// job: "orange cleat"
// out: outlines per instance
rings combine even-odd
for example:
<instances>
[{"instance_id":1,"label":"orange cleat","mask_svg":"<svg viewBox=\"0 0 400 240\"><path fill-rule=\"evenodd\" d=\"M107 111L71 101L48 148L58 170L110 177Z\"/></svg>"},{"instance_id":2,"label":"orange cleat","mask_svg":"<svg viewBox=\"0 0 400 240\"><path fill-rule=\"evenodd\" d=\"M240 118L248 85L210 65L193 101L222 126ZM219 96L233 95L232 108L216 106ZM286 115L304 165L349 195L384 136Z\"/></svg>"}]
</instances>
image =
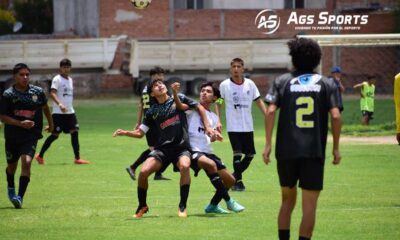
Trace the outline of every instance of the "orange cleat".
<instances>
[{"instance_id":1,"label":"orange cleat","mask_svg":"<svg viewBox=\"0 0 400 240\"><path fill-rule=\"evenodd\" d=\"M45 164L45 160L41 157L40 157L38 153L35 158L37 162L41 165L44 165Z\"/></svg>"},{"instance_id":2,"label":"orange cleat","mask_svg":"<svg viewBox=\"0 0 400 240\"><path fill-rule=\"evenodd\" d=\"M149 207L146 205L146 206L139 207L141 206L139 206L136 212L133 216L133 217L138 219L139 218L140 218L146 213L149 211Z\"/></svg>"},{"instance_id":3,"label":"orange cleat","mask_svg":"<svg viewBox=\"0 0 400 240\"><path fill-rule=\"evenodd\" d=\"M89 164L90 162L86 160L80 159L75 159L74 162L76 164Z\"/></svg>"}]
</instances>

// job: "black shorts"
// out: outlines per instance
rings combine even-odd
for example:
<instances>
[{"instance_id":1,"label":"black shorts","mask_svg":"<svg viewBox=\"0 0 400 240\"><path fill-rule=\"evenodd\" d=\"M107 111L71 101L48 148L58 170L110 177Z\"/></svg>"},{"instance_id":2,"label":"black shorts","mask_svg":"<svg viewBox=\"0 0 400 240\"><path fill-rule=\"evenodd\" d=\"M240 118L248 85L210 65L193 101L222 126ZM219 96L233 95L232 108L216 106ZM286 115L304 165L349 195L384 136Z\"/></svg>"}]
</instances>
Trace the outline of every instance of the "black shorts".
<instances>
[{"instance_id":1,"label":"black shorts","mask_svg":"<svg viewBox=\"0 0 400 240\"><path fill-rule=\"evenodd\" d=\"M291 188L296 186L298 180L299 182L299 187L303 189L310 190L322 190L323 188L324 164L324 160L319 158L309 159L311 158L301 158L299 159L293 159L277 160L277 166L280 183L281 187L287 187Z\"/></svg>"},{"instance_id":2,"label":"black shorts","mask_svg":"<svg viewBox=\"0 0 400 240\"><path fill-rule=\"evenodd\" d=\"M365 111L361 111L363 117L367 116L370 121L371 119L372 121L373 117L374 112Z\"/></svg>"},{"instance_id":3,"label":"black shorts","mask_svg":"<svg viewBox=\"0 0 400 240\"><path fill-rule=\"evenodd\" d=\"M224 169L226 169L226 167L222 161L219 157L213 154L209 154L201 152L192 152L191 164L191 168L192 168L194 172L194 176L197 177L199 171L201 170L198 165L198 160L201 156L205 156L215 162L218 171Z\"/></svg>"},{"instance_id":4,"label":"black shorts","mask_svg":"<svg viewBox=\"0 0 400 240\"><path fill-rule=\"evenodd\" d=\"M149 128L148 132L147 130L145 137L146 136L147 143L149 147L154 147L156 145L158 138L157 130L154 128Z\"/></svg>"},{"instance_id":5,"label":"black shorts","mask_svg":"<svg viewBox=\"0 0 400 240\"><path fill-rule=\"evenodd\" d=\"M228 134L231 145L233 152L241 153L246 155L251 154L256 154L254 143L254 137L253 132L228 132Z\"/></svg>"},{"instance_id":6,"label":"black shorts","mask_svg":"<svg viewBox=\"0 0 400 240\"><path fill-rule=\"evenodd\" d=\"M183 156L187 156L190 161L191 157L190 151L184 148L169 148L167 149L155 149L149 153L148 157L153 157L155 158L162 163L162 165L161 169L165 170L165 167L169 165L171 163L173 163L174 168L172 169L176 172L179 172L179 169L177 165L179 159Z\"/></svg>"},{"instance_id":7,"label":"black shorts","mask_svg":"<svg viewBox=\"0 0 400 240\"><path fill-rule=\"evenodd\" d=\"M70 133L71 130L77 130L79 129L79 125L75 114L52 114L54 124L54 128L53 132L59 133L63 132L66 133Z\"/></svg>"},{"instance_id":8,"label":"black shorts","mask_svg":"<svg viewBox=\"0 0 400 240\"><path fill-rule=\"evenodd\" d=\"M6 158L8 163L13 163L18 161L21 155L28 155L33 158L35 154L38 139L33 139L31 138L29 139L20 140L16 139L5 139L5 148Z\"/></svg>"}]
</instances>

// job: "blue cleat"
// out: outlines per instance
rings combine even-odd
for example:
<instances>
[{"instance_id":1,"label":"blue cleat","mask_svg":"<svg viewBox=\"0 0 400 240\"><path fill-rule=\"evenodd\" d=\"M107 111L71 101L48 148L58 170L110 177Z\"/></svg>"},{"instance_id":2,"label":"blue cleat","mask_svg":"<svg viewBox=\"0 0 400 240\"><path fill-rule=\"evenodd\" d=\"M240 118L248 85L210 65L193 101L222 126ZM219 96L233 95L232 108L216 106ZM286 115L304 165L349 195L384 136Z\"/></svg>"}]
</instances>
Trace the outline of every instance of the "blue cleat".
<instances>
[{"instance_id":1,"label":"blue cleat","mask_svg":"<svg viewBox=\"0 0 400 240\"><path fill-rule=\"evenodd\" d=\"M10 201L16 196L15 192L15 188L13 187L8 187L8 197Z\"/></svg>"},{"instance_id":2,"label":"blue cleat","mask_svg":"<svg viewBox=\"0 0 400 240\"><path fill-rule=\"evenodd\" d=\"M205 213L209 213L222 214L226 214L230 213L218 205L209 204L205 209Z\"/></svg>"},{"instance_id":3,"label":"blue cleat","mask_svg":"<svg viewBox=\"0 0 400 240\"><path fill-rule=\"evenodd\" d=\"M11 200L11 201L16 209L18 209L22 208L22 203L23 201L21 197L19 196L14 196Z\"/></svg>"},{"instance_id":4,"label":"blue cleat","mask_svg":"<svg viewBox=\"0 0 400 240\"><path fill-rule=\"evenodd\" d=\"M232 198L230 198L230 200L226 202L227 206L227 208L231 211L235 212L236 213L243 211L245 208L245 207L241 205Z\"/></svg>"}]
</instances>

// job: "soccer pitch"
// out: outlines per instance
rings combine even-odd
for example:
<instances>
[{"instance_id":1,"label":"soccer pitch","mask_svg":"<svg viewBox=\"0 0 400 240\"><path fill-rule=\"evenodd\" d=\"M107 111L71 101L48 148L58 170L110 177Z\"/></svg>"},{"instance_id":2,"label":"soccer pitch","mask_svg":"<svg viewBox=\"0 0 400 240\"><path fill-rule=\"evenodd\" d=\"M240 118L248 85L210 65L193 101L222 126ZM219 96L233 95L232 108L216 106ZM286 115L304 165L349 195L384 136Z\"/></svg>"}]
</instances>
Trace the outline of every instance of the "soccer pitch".
<instances>
[{"instance_id":1,"label":"soccer pitch","mask_svg":"<svg viewBox=\"0 0 400 240\"><path fill-rule=\"evenodd\" d=\"M14 209L7 197L5 169L4 138L0 139L0 239L192 239L220 239L277 239L277 215L280 204L280 192L275 157L269 167L264 164L261 156L265 142L263 120L257 108L253 110L255 121L255 139L257 155L244 175L245 192L230 192L231 196L247 208L244 212L225 215L204 215L204 209L213 194L214 190L204 172L200 172L199 177L193 177L188 202L188 219L177 218L179 195L179 174L167 169L164 175L171 177L172 181L155 181L149 178L148 204L151 210L142 219L136 220L132 216L137 207L136 184L129 177L125 170L147 146L144 138L140 140L126 137L112 138L113 131L118 128L129 129L135 126L138 98L105 100L78 100L75 105L80 126L81 157L92 162L88 165L74 165L69 135L61 135L45 155L47 165L39 166L35 160L32 164L32 175L22 209ZM328 143L324 187L319 202L313 239L400 239L400 173L399 145L367 145L343 142L341 146L342 162L338 167L331 164L331 145ZM385 134L393 134L393 99L383 99L376 102L377 112L370 128ZM355 126L345 126L350 132L361 128L358 124L361 118L356 100L346 100L344 122ZM214 150L232 171L232 154L228 138L224 131L225 142L214 144ZM291 237L297 240L301 211L301 199L299 194L298 202L292 218ZM43 139L38 142L38 150L43 144ZM15 179L18 185L19 169ZM224 201L221 205L226 208Z\"/></svg>"}]
</instances>

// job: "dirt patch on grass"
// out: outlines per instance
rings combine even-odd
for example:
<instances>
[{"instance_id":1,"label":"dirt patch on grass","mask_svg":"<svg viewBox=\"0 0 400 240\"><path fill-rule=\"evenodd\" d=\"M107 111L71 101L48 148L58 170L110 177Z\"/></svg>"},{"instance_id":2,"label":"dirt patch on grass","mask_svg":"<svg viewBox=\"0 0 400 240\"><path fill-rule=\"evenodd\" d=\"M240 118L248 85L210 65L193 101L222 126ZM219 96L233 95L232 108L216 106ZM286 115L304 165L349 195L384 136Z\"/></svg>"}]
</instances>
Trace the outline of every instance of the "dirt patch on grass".
<instances>
[{"instance_id":1,"label":"dirt patch on grass","mask_svg":"<svg viewBox=\"0 0 400 240\"><path fill-rule=\"evenodd\" d=\"M396 136L383 136L363 137L343 136L341 136L340 141L343 145L343 143L356 144L398 144L396 140ZM332 141L332 139L329 140Z\"/></svg>"}]
</instances>

